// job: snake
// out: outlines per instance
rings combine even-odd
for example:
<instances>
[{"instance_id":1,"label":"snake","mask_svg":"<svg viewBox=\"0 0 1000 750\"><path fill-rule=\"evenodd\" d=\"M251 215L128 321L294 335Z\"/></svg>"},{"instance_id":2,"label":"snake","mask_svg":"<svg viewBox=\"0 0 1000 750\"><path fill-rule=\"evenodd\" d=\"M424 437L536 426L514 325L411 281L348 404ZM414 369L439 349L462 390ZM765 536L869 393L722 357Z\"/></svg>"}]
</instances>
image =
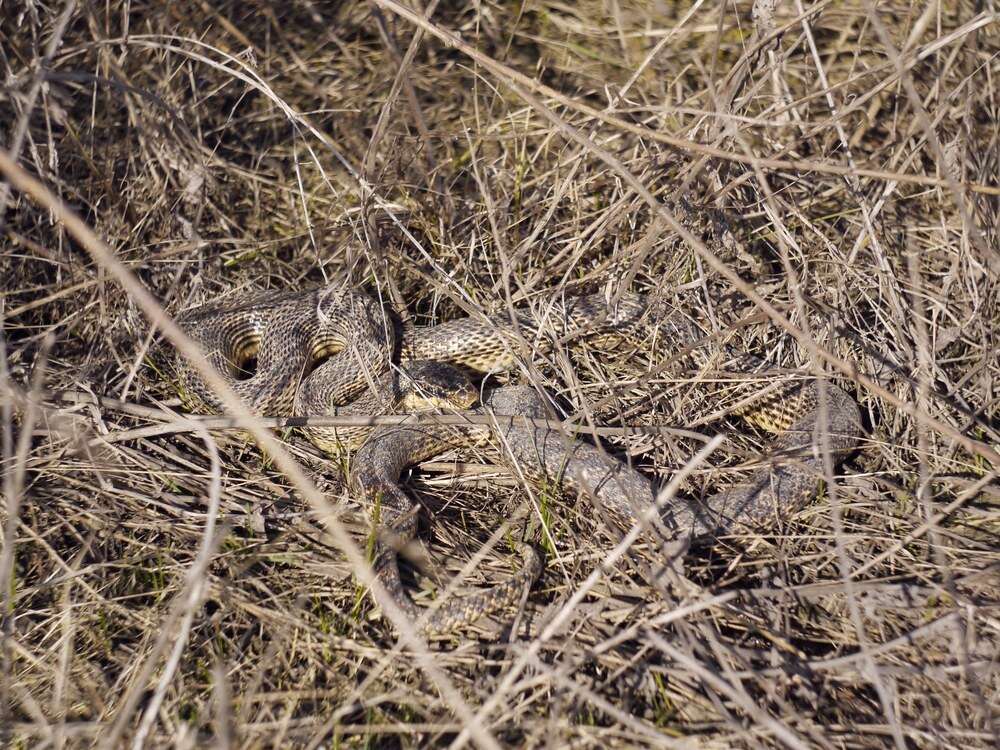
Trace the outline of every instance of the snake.
<instances>
[{"instance_id":1,"label":"snake","mask_svg":"<svg viewBox=\"0 0 1000 750\"><path fill-rule=\"evenodd\" d=\"M576 340L653 341L704 371L714 362L699 344L705 337L700 327L680 311L669 309L642 294L555 296L536 309L512 308L498 314L461 317L432 326L399 325L376 298L340 282L312 290L246 292L239 302L220 300L183 312L176 320L253 414L272 416L312 416L413 414L445 411L479 417L464 424L403 424L346 427L305 424L303 432L324 454L352 453L348 482L372 511L376 542L372 569L390 600L428 635L446 633L513 606L541 574L543 561L531 544L518 544L523 562L506 580L473 594L451 597L424 612L410 597L398 573L398 551L417 535L417 506L400 487L403 469L454 447L486 446L514 472L591 500L616 526L630 528L657 499L652 481L596 444L570 437L544 420L551 415L550 400L530 386L510 384L481 395L470 379L513 368L524 351L541 351ZM767 460L744 481L701 500L676 498L658 513L659 527L672 538L687 538L763 527L795 511L814 493L823 472L823 450L839 458L854 450L863 431L857 402L836 385L806 378L779 382L743 402L736 413L774 435ZM176 365L182 401L192 411L223 412L222 403L185 359L178 357ZM726 350L738 370L759 372L764 363L753 354Z\"/></svg>"}]
</instances>

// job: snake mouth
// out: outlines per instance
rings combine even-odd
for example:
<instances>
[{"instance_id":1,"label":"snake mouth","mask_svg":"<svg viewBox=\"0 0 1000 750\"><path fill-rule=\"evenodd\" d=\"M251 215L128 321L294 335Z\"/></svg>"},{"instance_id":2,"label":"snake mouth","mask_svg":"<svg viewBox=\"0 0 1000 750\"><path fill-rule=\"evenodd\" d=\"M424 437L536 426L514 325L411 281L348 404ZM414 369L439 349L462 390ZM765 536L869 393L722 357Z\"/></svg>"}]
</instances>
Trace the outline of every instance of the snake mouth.
<instances>
[{"instance_id":1,"label":"snake mouth","mask_svg":"<svg viewBox=\"0 0 1000 750\"><path fill-rule=\"evenodd\" d=\"M443 395L437 395L417 392L406 395L401 403L401 407L404 412L419 412L435 410L446 412L454 410L461 410L471 408L475 403L476 398L469 398L463 393Z\"/></svg>"},{"instance_id":2,"label":"snake mouth","mask_svg":"<svg viewBox=\"0 0 1000 750\"><path fill-rule=\"evenodd\" d=\"M470 409L478 399L478 392L461 370L448 364L434 361L414 361L406 364L400 372L401 406L404 411L419 411L438 410L443 411Z\"/></svg>"}]
</instances>

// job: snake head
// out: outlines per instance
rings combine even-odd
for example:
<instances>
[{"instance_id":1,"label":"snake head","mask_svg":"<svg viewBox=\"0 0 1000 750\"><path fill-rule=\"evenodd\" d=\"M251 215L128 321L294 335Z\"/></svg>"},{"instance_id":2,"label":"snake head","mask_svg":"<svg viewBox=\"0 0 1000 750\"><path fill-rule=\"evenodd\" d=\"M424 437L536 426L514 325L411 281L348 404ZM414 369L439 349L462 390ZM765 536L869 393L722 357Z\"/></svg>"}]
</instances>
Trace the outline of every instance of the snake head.
<instances>
[{"instance_id":1,"label":"snake head","mask_svg":"<svg viewBox=\"0 0 1000 750\"><path fill-rule=\"evenodd\" d=\"M478 398L478 392L466 375L456 367L442 362L427 360L419 360L405 364L401 370L399 381L402 398L401 403L403 412L428 411L434 409L468 409L475 405Z\"/></svg>"}]
</instances>

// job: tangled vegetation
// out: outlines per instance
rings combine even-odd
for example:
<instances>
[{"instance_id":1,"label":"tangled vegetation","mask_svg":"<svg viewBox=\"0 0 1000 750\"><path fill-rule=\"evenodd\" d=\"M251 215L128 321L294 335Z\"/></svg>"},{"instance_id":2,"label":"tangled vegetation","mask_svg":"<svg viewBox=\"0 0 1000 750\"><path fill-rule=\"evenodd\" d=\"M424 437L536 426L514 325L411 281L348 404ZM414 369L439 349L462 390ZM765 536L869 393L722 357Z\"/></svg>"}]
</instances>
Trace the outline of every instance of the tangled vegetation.
<instances>
[{"instance_id":1,"label":"tangled vegetation","mask_svg":"<svg viewBox=\"0 0 1000 750\"><path fill-rule=\"evenodd\" d=\"M1 2L0 177L0 398L3 415L3 613L0 734L13 747L408 747L441 746L975 748L1000 744L1000 303L1000 15L994 2L869 0L638 2L628 0L408 3L399 0L91 3ZM326 516L365 549L368 523L336 467L292 432L279 433L289 453L315 475L323 503L309 502L275 461L237 430L208 431L179 416L173 351L159 316L251 289L303 288L340 280L379 293L396 312L422 325L560 294L626 289L670 298L782 371L824 376L857 398L866 437L813 502L764 530L696 544L652 584L665 550L641 540L612 566L604 565L621 537L588 502L522 483L475 452L446 455L412 473L406 487L420 499L429 566L410 566L411 584L424 604L460 576L459 588L482 586L511 570L510 537L534 539L546 550L546 570L519 612L414 649L370 603ZM592 342L538 354L506 379L543 385L610 450L665 485L717 431L727 440L680 485L688 496L736 480L766 452L767 436L733 417L725 383L673 366L655 348L606 350Z\"/></svg>"}]
</instances>

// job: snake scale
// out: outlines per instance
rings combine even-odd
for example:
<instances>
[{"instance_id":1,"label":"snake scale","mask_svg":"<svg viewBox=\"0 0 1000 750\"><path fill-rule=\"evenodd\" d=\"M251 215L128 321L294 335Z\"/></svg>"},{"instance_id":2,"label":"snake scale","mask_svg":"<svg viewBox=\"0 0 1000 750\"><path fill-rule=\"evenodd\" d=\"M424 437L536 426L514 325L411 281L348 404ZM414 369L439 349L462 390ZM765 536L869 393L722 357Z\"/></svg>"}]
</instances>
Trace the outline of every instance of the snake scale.
<instances>
[{"instance_id":1,"label":"snake scale","mask_svg":"<svg viewBox=\"0 0 1000 750\"><path fill-rule=\"evenodd\" d=\"M699 327L677 311L663 309L641 295L628 293L611 302L598 294L549 301L544 310L519 310L481 318L460 318L431 327L403 328L394 324L374 298L341 284L307 291L252 293L239 303L217 302L184 312L177 321L198 342L210 362L255 414L268 415L371 415L436 410L517 417L548 417L540 394L526 385L495 388L477 408L478 392L467 376L509 369L515 364L518 341L543 349L553 342L583 338L647 340L651 331L659 345L701 367L711 366L707 354L692 345L703 337ZM306 436L326 453L354 450L349 483L378 513L374 571L394 602L415 621L422 613L407 594L399 575L396 551L416 535L416 506L398 486L402 469L453 447L490 444L503 462L533 481L559 481L566 490L588 497L618 525L628 528L656 498L650 479L595 446L524 419L498 419L461 425L405 424L377 427L305 427ZM746 480L700 502L676 500L663 513L663 526L678 538L759 526L800 506L815 490L822 466L821 447L839 456L853 450L861 433L858 405L832 383L823 388L826 409L821 420L820 387L813 380L791 380L746 401L739 414L774 434L773 459ZM473 595L449 598L419 620L425 633L445 632L512 605L541 572L542 561L533 547L522 544L523 564L508 580ZM185 403L194 410L221 412L221 402L180 357L177 370ZM734 354L737 368L757 372L762 363L750 354Z\"/></svg>"}]
</instances>

